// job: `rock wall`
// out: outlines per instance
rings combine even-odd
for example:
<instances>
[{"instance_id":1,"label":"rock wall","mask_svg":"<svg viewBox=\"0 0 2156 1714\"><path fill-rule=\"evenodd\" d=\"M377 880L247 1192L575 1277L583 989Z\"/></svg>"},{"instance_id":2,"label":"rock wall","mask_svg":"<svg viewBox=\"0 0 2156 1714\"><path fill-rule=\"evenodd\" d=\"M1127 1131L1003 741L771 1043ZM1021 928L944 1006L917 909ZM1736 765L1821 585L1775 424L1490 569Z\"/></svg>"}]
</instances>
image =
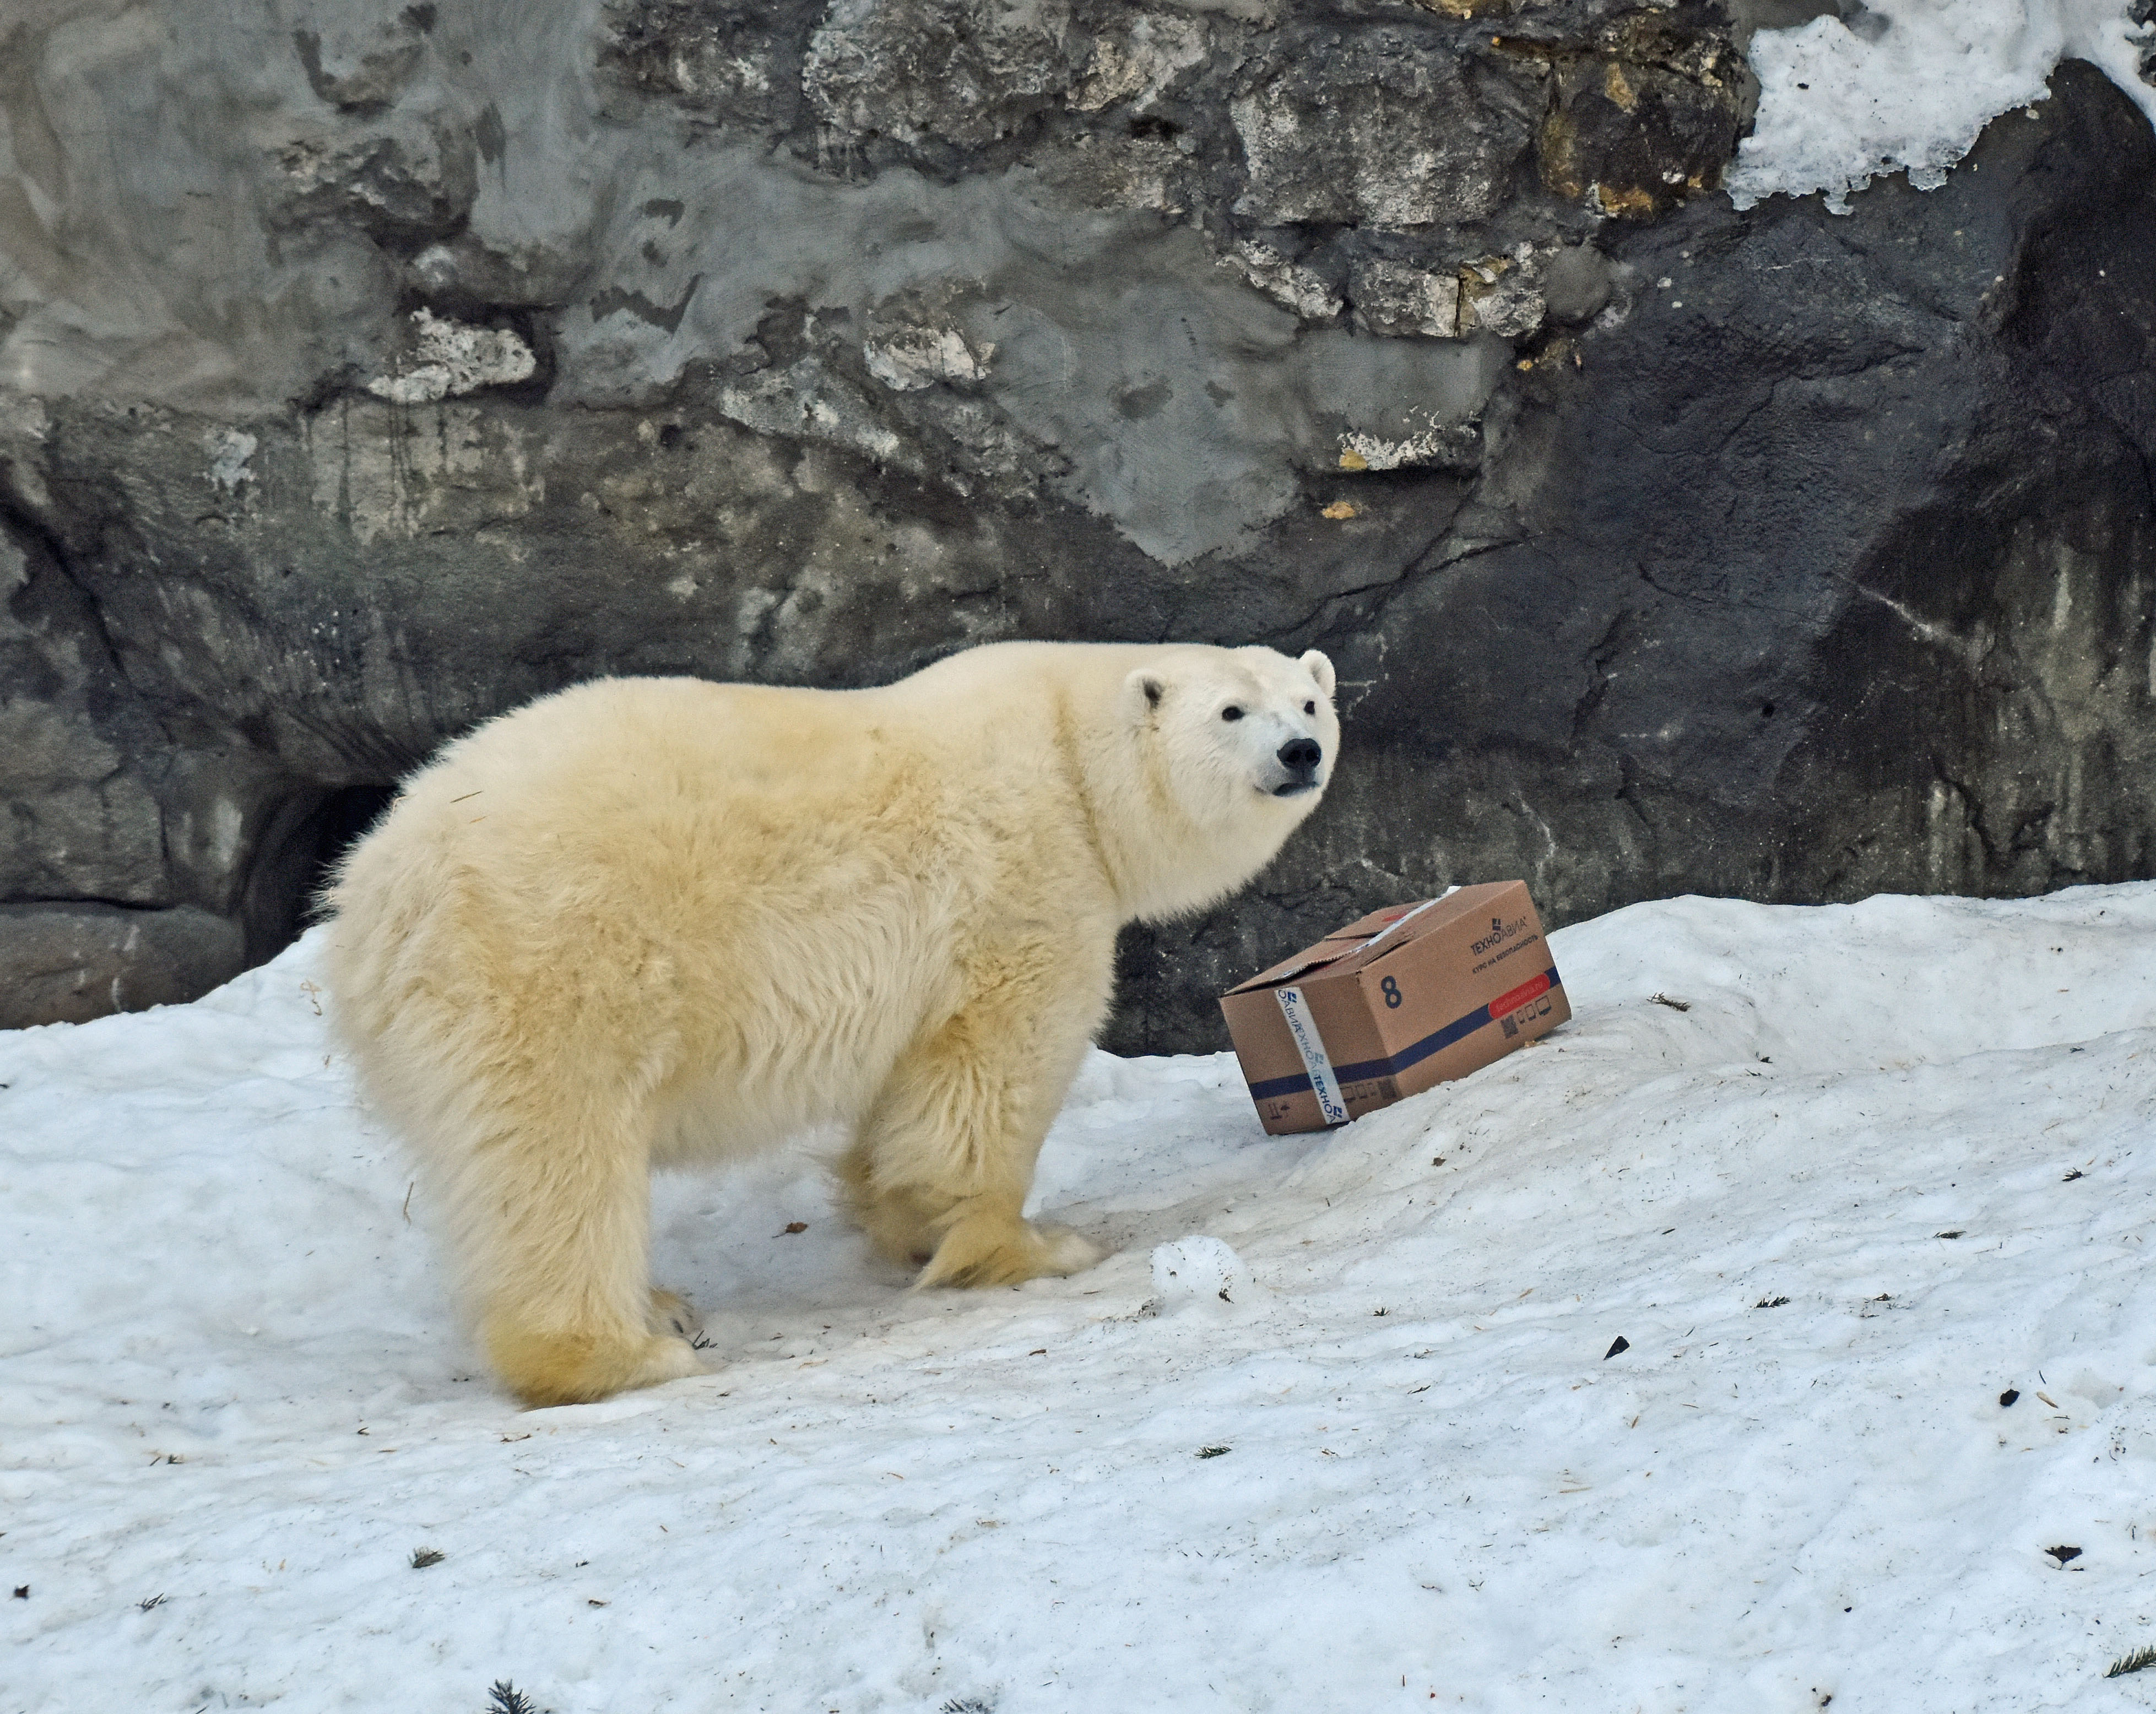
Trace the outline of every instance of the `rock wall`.
<instances>
[{"instance_id":1,"label":"rock wall","mask_svg":"<svg viewBox=\"0 0 2156 1714\"><path fill-rule=\"evenodd\" d=\"M1369 905L1461 880L1523 874L1555 923L1682 890L1812 901L1888 889L2005 893L2156 873L2148 793L2156 429L2156 138L2117 89L2071 62L2040 106L1999 119L1940 190L1877 183L1843 217L1781 198L1740 214L1717 187L1752 114L1744 33L1821 7L1547 0L1133 5L1127 0L573 0L562 4L28 0L0 44L0 1022L83 1017L198 993L289 939L321 865L442 738L549 688L607 671L861 685L998 637L1178 639L1327 649L1340 666L1348 751L1328 802L1253 893L1199 921L1132 931L1110 1046L1168 1051L1218 1044L1217 988Z\"/></svg>"}]
</instances>

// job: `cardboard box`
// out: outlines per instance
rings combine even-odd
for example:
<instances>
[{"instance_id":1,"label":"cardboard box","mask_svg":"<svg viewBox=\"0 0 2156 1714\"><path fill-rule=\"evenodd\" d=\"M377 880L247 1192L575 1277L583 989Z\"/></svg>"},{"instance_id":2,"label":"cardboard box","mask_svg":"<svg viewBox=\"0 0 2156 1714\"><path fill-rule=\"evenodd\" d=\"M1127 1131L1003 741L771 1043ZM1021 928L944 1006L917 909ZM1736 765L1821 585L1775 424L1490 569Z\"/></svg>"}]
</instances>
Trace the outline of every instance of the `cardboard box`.
<instances>
[{"instance_id":1,"label":"cardboard box","mask_svg":"<svg viewBox=\"0 0 2156 1714\"><path fill-rule=\"evenodd\" d=\"M1246 1080L1265 1130L1276 1134L1329 1128L1446 1080L1466 1075L1569 1019L1571 1014L1538 917L1523 881L1459 887L1441 898L1375 911L1230 990L1220 1001Z\"/></svg>"}]
</instances>

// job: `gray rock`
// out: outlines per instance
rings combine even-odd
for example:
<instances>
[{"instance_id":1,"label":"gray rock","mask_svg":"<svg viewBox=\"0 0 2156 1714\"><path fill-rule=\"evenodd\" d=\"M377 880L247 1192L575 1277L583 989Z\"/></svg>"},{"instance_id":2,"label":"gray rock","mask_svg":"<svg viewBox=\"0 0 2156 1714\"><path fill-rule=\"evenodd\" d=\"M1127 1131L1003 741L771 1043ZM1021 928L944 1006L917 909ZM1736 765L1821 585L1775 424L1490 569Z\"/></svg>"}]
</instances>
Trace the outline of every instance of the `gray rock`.
<instances>
[{"instance_id":1,"label":"gray rock","mask_svg":"<svg viewBox=\"0 0 2156 1714\"><path fill-rule=\"evenodd\" d=\"M1607 259L1590 242L1559 246L1545 264L1542 288L1548 315L1559 323L1573 326L1590 320L1609 302L1614 285Z\"/></svg>"},{"instance_id":2,"label":"gray rock","mask_svg":"<svg viewBox=\"0 0 2156 1714\"><path fill-rule=\"evenodd\" d=\"M348 142L319 135L298 135L279 144L275 160L285 181L264 211L273 230L300 232L326 226L353 228L391 249L454 234L468 222L476 193L476 148L469 136L429 126L408 136L372 136ZM374 110L361 107L348 110L363 114Z\"/></svg>"},{"instance_id":3,"label":"gray rock","mask_svg":"<svg viewBox=\"0 0 2156 1714\"><path fill-rule=\"evenodd\" d=\"M1529 245L1522 244L1511 255L1490 255L1471 261L1462 269L1460 318L1464 327L1478 327L1500 337L1513 341L1534 332L1544 320L1546 304L1542 288L1543 258Z\"/></svg>"},{"instance_id":4,"label":"gray rock","mask_svg":"<svg viewBox=\"0 0 2156 1714\"><path fill-rule=\"evenodd\" d=\"M1250 239L1237 242L1219 262L1306 322L1330 321L1341 313L1344 302L1325 273L1301 264L1272 245ZM1372 331L1394 332L1411 319L1417 324L1407 331L1421 331L1424 319L1438 319L1433 305L1428 316L1419 314L1426 306L1418 301L1404 306L1409 313L1404 316L1379 305L1368 305L1376 312Z\"/></svg>"},{"instance_id":5,"label":"gray rock","mask_svg":"<svg viewBox=\"0 0 2156 1714\"><path fill-rule=\"evenodd\" d=\"M161 904L171 897L162 810L155 787L170 762L170 745L120 670L91 601L36 536L0 519L0 898L93 896L132 904Z\"/></svg>"},{"instance_id":6,"label":"gray rock","mask_svg":"<svg viewBox=\"0 0 2156 1714\"><path fill-rule=\"evenodd\" d=\"M0 1029L60 1022L81 1023L112 1014L189 1001L246 967L242 932L232 921L188 906L163 910L131 910L92 903L0 905Z\"/></svg>"},{"instance_id":7,"label":"gray rock","mask_svg":"<svg viewBox=\"0 0 2156 1714\"><path fill-rule=\"evenodd\" d=\"M1407 334L1448 338L1457 337L1465 331L1461 325L1461 283L1457 271L1439 271L1409 265L1379 255L1363 259L1353 272L1353 285L1358 322L1366 330L1378 334Z\"/></svg>"},{"instance_id":8,"label":"gray rock","mask_svg":"<svg viewBox=\"0 0 2156 1714\"><path fill-rule=\"evenodd\" d=\"M290 938L328 856L367 824L400 774L477 720L583 676L654 671L838 686L887 680L967 644L1007 637L1188 639L1326 648L1340 665L1349 750L1327 803L1257 889L1202 920L1131 934L1113 1046L1215 1045L1218 988L1371 905L1461 880L1524 875L1553 923L1687 889L1802 901L1891 888L2001 893L2152 872L2148 685L2156 147L2138 114L2086 67L2063 67L2036 119L2001 121L1939 192L1876 184L1845 220L1781 199L1738 215L1712 189L1750 113L1737 33L1790 8L1446 2L1433 9L915 0L584 0L567 7L352 5L285 35L191 0L154 36L90 0L45 0L0 66L11 162L0 188L0 892L48 1009L198 992Z\"/></svg>"},{"instance_id":9,"label":"gray rock","mask_svg":"<svg viewBox=\"0 0 2156 1714\"><path fill-rule=\"evenodd\" d=\"M931 162L945 158L947 151L973 151L1013 138L1029 119L1054 105L1075 79L1069 6L1053 0L1009 7L996 0L837 0L808 40L802 74L803 87L817 115L833 129L865 142L885 138Z\"/></svg>"},{"instance_id":10,"label":"gray rock","mask_svg":"<svg viewBox=\"0 0 2156 1714\"><path fill-rule=\"evenodd\" d=\"M1318 222L1397 228L1478 221L1494 213L1506 192L1513 167L1526 152L1543 98L1534 63L1507 61L1486 50L1487 36L1456 28L1388 22L1359 25L1318 25L1286 29L1229 108L1248 166L1249 183L1235 211L1263 226Z\"/></svg>"},{"instance_id":11,"label":"gray rock","mask_svg":"<svg viewBox=\"0 0 2156 1714\"><path fill-rule=\"evenodd\" d=\"M1549 56L1555 96L1540 121L1536 153L1543 184L1554 194L1623 218L1666 213L1694 194L1717 187L1757 103L1757 81L1729 38L1676 12L1644 9L1618 14L1593 34L1591 52L1557 52Z\"/></svg>"}]
</instances>

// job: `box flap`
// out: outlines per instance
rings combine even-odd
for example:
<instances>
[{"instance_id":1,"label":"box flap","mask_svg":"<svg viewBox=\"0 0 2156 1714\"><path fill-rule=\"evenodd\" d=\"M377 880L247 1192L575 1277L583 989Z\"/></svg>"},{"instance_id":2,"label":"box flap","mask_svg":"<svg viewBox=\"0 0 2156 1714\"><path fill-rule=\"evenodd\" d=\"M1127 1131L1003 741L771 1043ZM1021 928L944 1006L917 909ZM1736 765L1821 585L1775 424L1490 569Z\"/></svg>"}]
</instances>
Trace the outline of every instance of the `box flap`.
<instances>
[{"instance_id":1,"label":"box flap","mask_svg":"<svg viewBox=\"0 0 2156 1714\"><path fill-rule=\"evenodd\" d=\"M1500 882L1458 888L1437 898L1386 906L1368 914L1227 991L1233 995L1280 985L1323 968L1327 975L1347 974L1424 934L1484 907L1488 901L1518 882Z\"/></svg>"},{"instance_id":2,"label":"box flap","mask_svg":"<svg viewBox=\"0 0 2156 1714\"><path fill-rule=\"evenodd\" d=\"M1426 935L1456 924L1466 916L1477 914L1515 883L1496 883L1456 888L1441 898L1409 909L1407 913L1366 940L1355 960L1355 968L1366 968Z\"/></svg>"},{"instance_id":3,"label":"box flap","mask_svg":"<svg viewBox=\"0 0 2156 1714\"><path fill-rule=\"evenodd\" d=\"M1492 901L1520 883L1500 882L1459 888L1438 898L1372 914L1377 926L1350 952L1336 960L1333 973L1342 974L1363 969L1428 934L1444 929L1484 910Z\"/></svg>"},{"instance_id":4,"label":"box flap","mask_svg":"<svg viewBox=\"0 0 2156 1714\"><path fill-rule=\"evenodd\" d=\"M1322 942L1257 974L1228 991L1229 994L1237 994L1277 985L1332 963L1356 950L1356 943L1334 939Z\"/></svg>"},{"instance_id":5,"label":"box flap","mask_svg":"<svg viewBox=\"0 0 2156 1714\"><path fill-rule=\"evenodd\" d=\"M1424 900L1389 906L1371 912L1332 933L1328 938L1361 941L1369 939L1435 901Z\"/></svg>"}]
</instances>

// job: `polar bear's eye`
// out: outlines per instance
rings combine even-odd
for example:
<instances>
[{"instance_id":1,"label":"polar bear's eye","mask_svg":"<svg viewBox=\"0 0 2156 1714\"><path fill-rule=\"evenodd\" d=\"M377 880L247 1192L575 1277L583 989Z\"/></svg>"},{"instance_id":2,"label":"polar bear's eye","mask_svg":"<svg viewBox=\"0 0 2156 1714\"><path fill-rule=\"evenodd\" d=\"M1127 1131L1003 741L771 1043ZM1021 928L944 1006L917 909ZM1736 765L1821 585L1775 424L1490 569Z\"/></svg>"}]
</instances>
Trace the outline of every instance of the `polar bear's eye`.
<instances>
[{"instance_id":1,"label":"polar bear's eye","mask_svg":"<svg viewBox=\"0 0 2156 1714\"><path fill-rule=\"evenodd\" d=\"M1314 716L1315 711L1315 705L1314 700L1306 700L1303 706L1305 714Z\"/></svg>"},{"instance_id":2,"label":"polar bear's eye","mask_svg":"<svg viewBox=\"0 0 2156 1714\"><path fill-rule=\"evenodd\" d=\"M1229 705L1222 710L1221 717L1224 721L1238 721L1243 717L1244 711L1240 706Z\"/></svg>"}]
</instances>

